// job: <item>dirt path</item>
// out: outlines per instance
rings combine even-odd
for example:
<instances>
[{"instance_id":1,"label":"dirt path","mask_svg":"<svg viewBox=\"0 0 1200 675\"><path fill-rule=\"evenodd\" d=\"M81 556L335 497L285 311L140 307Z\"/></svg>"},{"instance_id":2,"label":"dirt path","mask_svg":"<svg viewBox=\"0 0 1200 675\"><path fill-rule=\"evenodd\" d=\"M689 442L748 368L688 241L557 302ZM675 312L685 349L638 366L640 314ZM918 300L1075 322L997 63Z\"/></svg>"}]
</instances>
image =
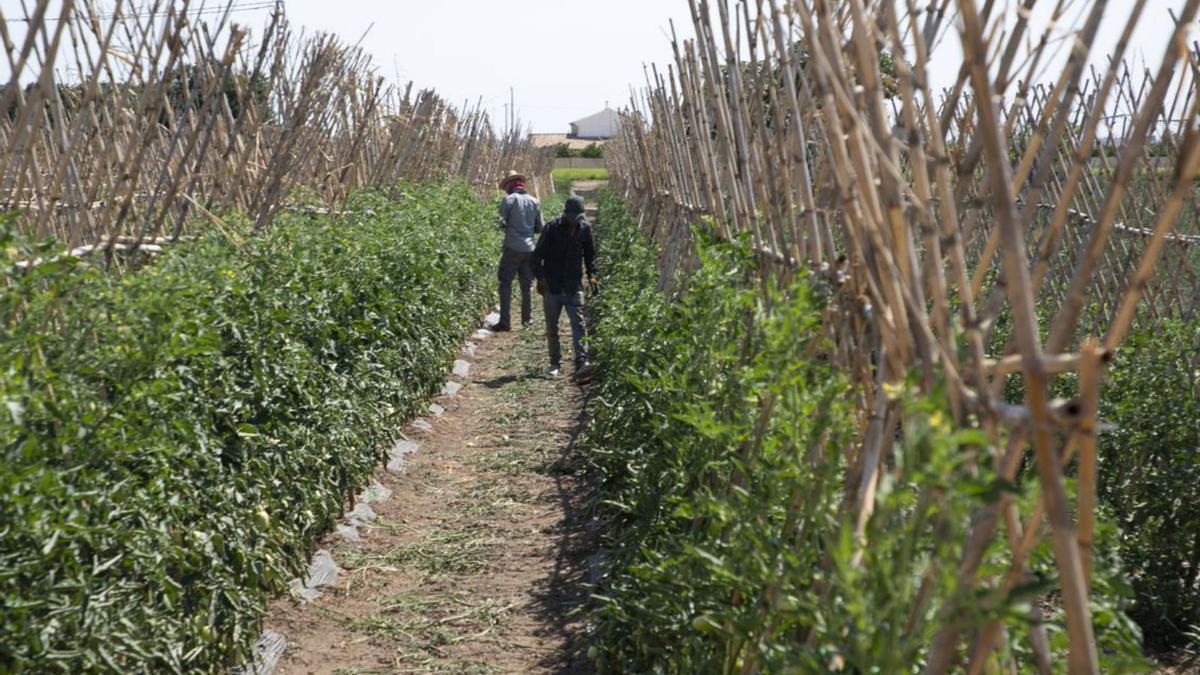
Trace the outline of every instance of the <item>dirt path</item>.
<instances>
[{"instance_id":1,"label":"dirt path","mask_svg":"<svg viewBox=\"0 0 1200 675\"><path fill-rule=\"evenodd\" d=\"M577 479L578 467L574 443L581 420L582 394L567 376L548 379L541 315L537 312L530 328L479 339L471 365L461 392L435 401L446 410L439 416L429 416L432 429L406 432L420 449L405 457L402 472L380 470L376 479L393 494L387 500L369 504L376 518L359 528L360 541L334 536L323 545L343 569L336 582L313 601L281 600L273 604L265 624L288 640L278 673L575 673L591 671L579 647L583 623L578 611L586 592L587 559L592 546Z\"/></svg>"},{"instance_id":2,"label":"dirt path","mask_svg":"<svg viewBox=\"0 0 1200 675\"><path fill-rule=\"evenodd\" d=\"M600 190L608 186L609 181L605 180L589 180L585 181L574 181L571 186L571 192L584 198L586 211L589 217L594 219L597 211L597 196Z\"/></svg>"}]
</instances>

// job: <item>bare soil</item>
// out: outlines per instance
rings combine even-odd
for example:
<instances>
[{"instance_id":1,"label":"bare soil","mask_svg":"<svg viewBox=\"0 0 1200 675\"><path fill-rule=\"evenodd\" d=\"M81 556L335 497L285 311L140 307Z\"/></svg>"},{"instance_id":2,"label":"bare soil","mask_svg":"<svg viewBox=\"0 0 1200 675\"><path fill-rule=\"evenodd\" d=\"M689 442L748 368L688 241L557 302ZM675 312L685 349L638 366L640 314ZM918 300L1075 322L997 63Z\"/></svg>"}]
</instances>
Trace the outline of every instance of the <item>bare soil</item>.
<instances>
[{"instance_id":1,"label":"bare soil","mask_svg":"<svg viewBox=\"0 0 1200 675\"><path fill-rule=\"evenodd\" d=\"M455 398L438 399L445 415L431 418L433 431L407 434L421 445L400 476L380 470L377 479L394 492L390 500L371 504L378 517L356 542L331 537L324 545L344 569L337 584L309 604L283 598L272 605L265 627L282 633L289 643L278 672L286 674L453 673L584 673L592 670L581 648L588 559L594 548L594 529L589 527L575 444L582 420L583 393L565 371L558 379L546 376L547 358L540 313L530 327L479 340L468 383Z\"/></svg>"}]
</instances>

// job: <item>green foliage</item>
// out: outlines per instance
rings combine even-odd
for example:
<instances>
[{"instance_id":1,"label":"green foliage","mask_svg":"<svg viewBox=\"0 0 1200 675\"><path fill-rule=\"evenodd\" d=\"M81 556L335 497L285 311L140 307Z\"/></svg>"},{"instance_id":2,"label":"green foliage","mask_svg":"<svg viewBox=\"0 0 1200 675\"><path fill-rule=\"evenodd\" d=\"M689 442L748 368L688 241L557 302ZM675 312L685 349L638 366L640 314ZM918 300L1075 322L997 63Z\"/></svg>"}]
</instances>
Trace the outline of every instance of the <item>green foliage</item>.
<instances>
[{"instance_id":1,"label":"green foliage","mask_svg":"<svg viewBox=\"0 0 1200 675\"><path fill-rule=\"evenodd\" d=\"M562 214L565 205L566 193L556 191L555 193L545 196L539 200L544 222L548 222Z\"/></svg>"},{"instance_id":2,"label":"green foliage","mask_svg":"<svg viewBox=\"0 0 1200 675\"><path fill-rule=\"evenodd\" d=\"M576 181L599 180L609 180L609 174L607 168L591 169L571 169L556 169L551 173L556 193L566 195L570 193L572 184Z\"/></svg>"},{"instance_id":3,"label":"green foliage","mask_svg":"<svg viewBox=\"0 0 1200 675\"><path fill-rule=\"evenodd\" d=\"M895 67L894 58L891 53L884 51L880 51L879 60L880 73L882 81L882 86L885 98L891 99L896 97L899 93L899 86Z\"/></svg>"},{"instance_id":4,"label":"green foliage","mask_svg":"<svg viewBox=\"0 0 1200 675\"><path fill-rule=\"evenodd\" d=\"M604 157L604 144L593 142L582 148L572 148L568 143L563 142L555 144L555 158L591 158L598 159Z\"/></svg>"},{"instance_id":5,"label":"green foliage","mask_svg":"<svg viewBox=\"0 0 1200 675\"><path fill-rule=\"evenodd\" d=\"M1200 423L1200 330L1194 322L1154 319L1142 315L1118 352L1101 390L1099 418L1103 426L1098 445L1098 497L1101 517L1112 523L1094 547L1094 554L1107 563L1102 572L1110 584L1131 587L1135 599L1127 614L1137 623L1150 651L1175 649L1197 641L1200 631ZM1006 311L999 315L989 354L1000 355L1011 332L1011 318ZM1078 378L1072 373L1057 377L1051 395L1069 399L1078 395ZM1016 404L1023 402L1023 379L1019 375L1009 377L1004 390L1005 401ZM1037 309L1043 333L1050 324L1054 308L1045 303ZM1101 311L1095 304L1086 310L1089 315ZM1026 469L1034 470L1030 459ZM1074 476L1073 464L1067 474Z\"/></svg>"},{"instance_id":6,"label":"green foliage","mask_svg":"<svg viewBox=\"0 0 1200 675\"><path fill-rule=\"evenodd\" d=\"M72 259L50 261L21 272L12 261L50 255L53 244L31 247L2 230L5 284L0 291L2 386L0 504L0 672L218 672L247 657L268 597L302 572L312 545L342 512L351 494L368 476L398 428L442 382L445 366L492 295L492 264L498 240L493 211L460 185L405 187L398 203L374 194L356 195L341 221L305 216L284 216L271 233L239 243L213 236L173 251L140 273L118 277Z\"/></svg>"},{"instance_id":7,"label":"green foliage","mask_svg":"<svg viewBox=\"0 0 1200 675\"><path fill-rule=\"evenodd\" d=\"M1007 495L1028 515L1037 477L1025 474L1015 485L994 474L991 443L978 431L953 429L943 396L915 397L915 383L899 385L893 393L903 422L865 528L865 547L854 537L853 496L846 493L848 458L859 441L855 392L843 376L822 360L821 296L804 282L752 282L744 272L752 261L744 244L700 243L700 263L677 298L666 298L656 291L655 256L620 202L610 194L603 195L598 222L601 290L593 306L599 317L592 350L603 377L593 385L589 446L607 531L607 562L594 599L595 659L603 672L921 672L936 632L950 621L961 627L962 645L989 620L1001 620L1013 639L1001 654L1025 664L1031 606L1050 600L1056 577L1048 542L1031 559L1033 581L1006 592L997 586L960 587L956 574L977 516ZM1095 614L1108 672L1120 672L1136 662L1136 632L1121 612L1123 588L1098 571ZM990 578L1003 574L1011 558L1001 536L982 552L981 571ZM1066 647L1061 615L1046 616L1052 646L1062 655ZM1099 535L1107 544L1113 531L1102 523Z\"/></svg>"},{"instance_id":8,"label":"green foliage","mask_svg":"<svg viewBox=\"0 0 1200 675\"><path fill-rule=\"evenodd\" d=\"M1153 327L1131 333L1113 363L1101 403L1101 420L1112 427L1102 435L1100 445L1099 495L1120 526L1120 552L1137 595L1130 615L1142 626L1148 646L1159 649L1178 646L1200 633L1200 501L1200 331L1194 323L1159 320Z\"/></svg>"},{"instance_id":9,"label":"green foliage","mask_svg":"<svg viewBox=\"0 0 1200 675\"><path fill-rule=\"evenodd\" d=\"M226 76L222 84L222 92L231 114L235 120L240 118L244 109L252 106L260 110L260 115L270 115L269 102L269 83L265 75L260 73L251 78L245 75L237 76ZM201 110L210 104L205 98L205 76L200 66L194 64L181 67L172 74L166 88L166 97L176 116L184 114L187 109ZM160 122L166 126L171 125L165 111L160 117Z\"/></svg>"},{"instance_id":10,"label":"green foliage","mask_svg":"<svg viewBox=\"0 0 1200 675\"><path fill-rule=\"evenodd\" d=\"M579 157L584 158L599 159L604 157L604 146L594 142L579 151Z\"/></svg>"},{"instance_id":11,"label":"green foliage","mask_svg":"<svg viewBox=\"0 0 1200 675\"><path fill-rule=\"evenodd\" d=\"M556 180L561 179L572 181L577 180L609 180L609 171L605 168L563 168L553 170L552 175Z\"/></svg>"},{"instance_id":12,"label":"green foliage","mask_svg":"<svg viewBox=\"0 0 1200 675\"><path fill-rule=\"evenodd\" d=\"M774 60L755 63L748 61L739 61L739 70L743 87L749 87L761 77L773 79L780 87L788 87L781 61ZM880 87L885 99L894 99L900 92L894 57L889 51L879 51L879 67ZM789 85L798 91L802 88L801 78L807 77L807 68L810 58L807 41L799 40L792 43L789 48L789 57L793 66L795 79ZM729 68L728 64L721 64L720 69L720 86L727 99L732 95ZM762 107L769 127L774 124L773 118L774 110L769 91L761 93ZM709 133L717 134L715 125ZM790 116L790 112L785 111L785 117Z\"/></svg>"},{"instance_id":13,"label":"green foliage","mask_svg":"<svg viewBox=\"0 0 1200 675\"><path fill-rule=\"evenodd\" d=\"M62 112L68 120L80 110L86 98L91 98L92 105L111 106L128 97L136 99L145 92L141 85L130 82L115 84L108 82L98 83L55 84L55 95L45 102L44 111L47 116L56 117ZM225 75L221 88L232 117L236 120L242 115L244 109L257 108L260 116L271 119L269 82L265 74L259 73L251 77L244 75ZM199 65L192 64L179 67L167 78L165 103L169 104L175 116L186 114L187 110L202 110L208 106L203 90L206 85ZM171 123L166 110L159 110L158 105L162 100L151 102L151 108L160 123L168 127ZM14 121L21 108L20 99L14 97L9 103L5 114ZM36 81L25 85L25 100L40 86Z\"/></svg>"}]
</instances>

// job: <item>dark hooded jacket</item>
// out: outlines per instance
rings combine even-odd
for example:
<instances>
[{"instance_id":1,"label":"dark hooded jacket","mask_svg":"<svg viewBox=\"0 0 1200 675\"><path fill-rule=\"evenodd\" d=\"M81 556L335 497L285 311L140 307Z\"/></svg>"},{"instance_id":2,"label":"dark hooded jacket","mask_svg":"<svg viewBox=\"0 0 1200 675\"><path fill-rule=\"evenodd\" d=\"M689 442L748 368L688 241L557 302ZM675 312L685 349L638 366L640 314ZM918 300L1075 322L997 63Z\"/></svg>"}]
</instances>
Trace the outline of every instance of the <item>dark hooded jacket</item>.
<instances>
[{"instance_id":1,"label":"dark hooded jacket","mask_svg":"<svg viewBox=\"0 0 1200 675\"><path fill-rule=\"evenodd\" d=\"M552 221L546 225L536 245L532 258L532 263L535 276L543 282L548 292L557 295L569 295L579 292L582 287L584 267L590 277L595 274L595 250L591 226L582 215L569 213Z\"/></svg>"}]
</instances>

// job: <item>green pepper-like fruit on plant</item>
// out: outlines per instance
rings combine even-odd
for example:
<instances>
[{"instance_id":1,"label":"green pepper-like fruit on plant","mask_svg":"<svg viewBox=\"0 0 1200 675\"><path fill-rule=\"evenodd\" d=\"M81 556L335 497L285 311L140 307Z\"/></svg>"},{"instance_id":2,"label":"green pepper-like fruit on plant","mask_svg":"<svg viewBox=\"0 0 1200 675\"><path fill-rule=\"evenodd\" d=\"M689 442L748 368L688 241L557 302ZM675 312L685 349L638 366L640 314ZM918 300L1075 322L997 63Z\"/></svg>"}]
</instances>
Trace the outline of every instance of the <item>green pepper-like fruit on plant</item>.
<instances>
[{"instance_id":1,"label":"green pepper-like fruit on plant","mask_svg":"<svg viewBox=\"0 0 1200 675\"><path fill-rule=\"evenodd\" d=\"M259 529L262 530L269 528L270 524L270 518L269 514L265 509L260 507L255 514L255 522Z\"/></svg>"}]
</instances>

